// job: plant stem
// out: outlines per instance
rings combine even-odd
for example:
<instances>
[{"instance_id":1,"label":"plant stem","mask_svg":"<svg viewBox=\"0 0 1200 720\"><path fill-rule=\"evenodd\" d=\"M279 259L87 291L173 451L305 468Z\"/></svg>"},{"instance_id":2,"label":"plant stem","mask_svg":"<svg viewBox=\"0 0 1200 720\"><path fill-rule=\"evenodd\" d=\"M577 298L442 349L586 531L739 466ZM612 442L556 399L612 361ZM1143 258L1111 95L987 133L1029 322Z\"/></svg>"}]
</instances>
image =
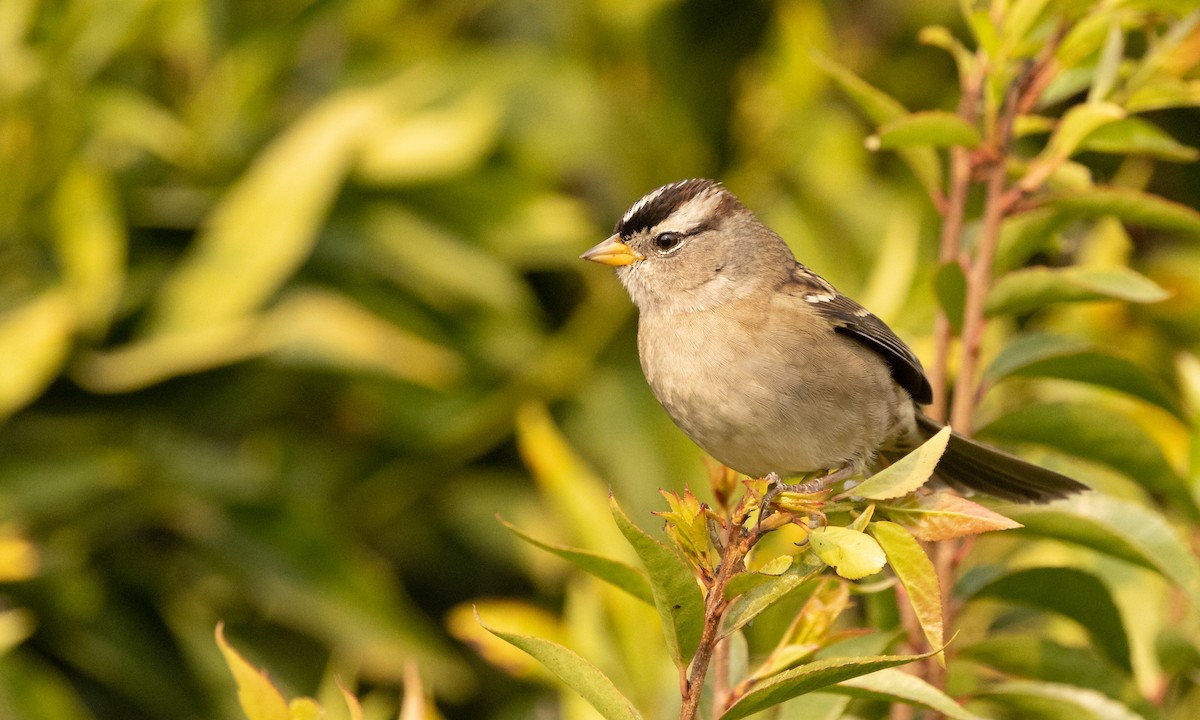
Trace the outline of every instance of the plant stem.
<instances>
[{"instance_id":1,"label":"plant stem","mask_svg":"<svg viewBox=\"0 0 1200 720\"><path fill-rule=\"evenodd\" d=\"M1003 222L1021 196L1006 192L1007 165L1016 117L1032 109L1057 71L1054 55L1068 26L1060 24L1032 64L1009 89L1005 98L1004 107L989 136L989 155L990 167L987 173L982 230L973 261L969 264L962 333L962 356L950 416L951 425L960 433L970 435L973 427L973 413L978 400L978 367L985 327L984 307L990 284L996 250Z\"/></svg>"},{"instance_id":2,"label":"plant stem","mask_svg":"<svg viewBox=\"0 0 1200 720\"><path fill-rule=\"evenodd\" d=\"M706 591L704 624L699 644L691 662L691 670L683 689L683 700L679 720L693 720L697 716L705 678L717 646L721 640L719 635L720 623L730 603L724 596L725 588L741 566L747 553L761 534L756 527L743 537L744 529L735 519L741 515L740 508L728 518L720 567L712 583ZM714 707L714 717L718 709Z\"/></svg>"},{"instance_id":3,"label":"plant stem","mask_svg":"<svg viewBox=\"0 0 1200 720\"><path fill-rule=\"evenodd\" d=\"M945 204L940 239L939 261L943 265L952 262L960 262L962 232L973 167L970 153L965 147L955 146L950 149L949 169L950 173L947 200ZM947 394L948 363L952 338L952 328L944 309L939 309L935 321L935 357L928 377L933 389L933 401L928 411L929 415L936 420L944 421L947 414L948 401ZM958 110L959 116L973 125L977 118L982 80L976 72L962 80L962 90Z\"/></svg>"}]
</instances>

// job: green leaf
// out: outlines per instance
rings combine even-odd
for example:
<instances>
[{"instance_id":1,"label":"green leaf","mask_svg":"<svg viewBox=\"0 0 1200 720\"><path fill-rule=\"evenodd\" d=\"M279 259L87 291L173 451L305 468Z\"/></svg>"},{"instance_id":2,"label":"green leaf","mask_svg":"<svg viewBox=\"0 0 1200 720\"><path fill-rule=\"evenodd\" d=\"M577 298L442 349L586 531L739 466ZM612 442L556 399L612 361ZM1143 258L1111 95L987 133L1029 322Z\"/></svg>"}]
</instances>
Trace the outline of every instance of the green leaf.
<instances>
[{"instance_id":1,"label":"green leaf","mask_svg":"<svg viewBox=\"0 0 1200 720\"><path fill-rule=\"evenodd\" d=\"M1146 83L1130 94L1124 104L1130 112L1141 113L1179 107L1192 107L1200 105L1200 80L1186 80L1170 77L1160 77Z\"/></svg>"},{"instance_id":2,"label":"green leaf","mask_svg":"<svg viewBox=\"0 0 1200 720\"><path fill-rule=\"evenodd\" d=\"M902 458L845 492L845 494L869 499L880 500L899 497L910 493L921 487L928 481L944 452L951 434L950 427L943 427L938 433Z\"/></svg>"},{"instance_id":3,"label":"green leaf","mask_svg":"<svg viewBox=\"0 0 1200 720\"><path fill-rule=\"evenodd\" d=\"M517 647L534 657L583 698L606 720L639 720L641 716L629 700L623 696L610 679L592 664L574 652L556 643L536 637L504 632L490 627L482 622L476 614L476 618L487 631Z\"/></svg>"},{"instance_id":4,"label":"green leaf","mask_svg":"<svg viewBox=\"0 0 1200 720\"><path fill-rule=\"evenodd\" d=\"M501 524L520 538L533 545L570 562L586 572L619 588L649 604L654 605L653 595L645 575L638 569L618 560L610 558L585 550L549 543L536 539L505 520L498 518Z\"/></svg>"},{"instance_id":5,"label":"green leaf","mask_svg":"<svg viewBox=\"0 0 1200 720\"><path fill-rule=\"evenodd\" d=\"M969 659L991 667L1006 674L1052 682L1060 682L1101 691L1116 697L1131 688L1130 678L1087 646L1067 646L1038 635L1006 633L992 635L973 644L958 648L958 657Z\"/></svg>"},{"instance_id":6,"label":"green leaf","mask_svg":"<svg viewBox=\"0 0 1200 720\"><path fill-rule=\"evenodd\" d=\"M1056 60L1063 69L1073 68L1099 52L1108 38L1114 15L1113 9L1106 7L1099 7L1085 14L1076 22L1071 25L1055 53Z\"/></svg>"},{"instance_id":7,"label":"green leaf","mask_svg":"<svg viewBox=\"0 0 1200 720\"><path fill-rule=\"evenodd\" d=\"M989 582L970 594L968 599L988 598L1032 607L1056 613L1079 623L1090 635L1095 646L1117 665L1127 671L1131 670L1130 648L1123 621L1108 589L1096 576L1078 569L1063 567L1036 567L1011 572Z\"/></svg>"},{"instance_id":8,"label":"green leaf","mask_svg":"<svg viewBox=\"0 0 1200 720\"><path fill-rule=\"evenodd\" d=\"M1147 303L1157 302L1169 297L1170 293L1145 276L1124 267L1097 268L1082 266L1071 266L1063 268L1034 267L1015 271L1001 277L990 290L985 306L985 312L989 317L1027 313L1049 304L1065 302L1085 302L1105 300L1120 300L1128 302Z\"/></svg>"},{"instance_id":9,"label":"green leaf","mask_svg":"<svg viewBox=\"0 0 1200 720\"><path fill-rule=\"evenodd\" d=\"M901 525L886 521L875 521L869 526L868 531L880 545L887 557L888 563L906 590L911 607L932 649L937 650L945 645L943 637L944 628L942 598L937 572L925 551L912 535ZM939 653L938 659L944 666L944 657Z\"/></svg>"},{"instance_id":10,"label":"green leaf","mask_svg":"<svg viewBox=\"0 0 1200 720\"><path fill-rule=\"evenodd\" d=\"M1200 516L1189 488L1174 470L1153 438L1125 416L1100 406L1059 403L1032 404L1015 410L977 430L980 437L1008 443L1033 443L1049 447L1086 460L1106 465L1128 476L1153 493L1171 500L1194 519Z\"/></svg>"},{"instance_id":11,"label":"green leaf","mask_svg":"<svg viewBox=\"0 0 1200 720\"><path fill-rule=\"evenodd\" d=\"M977 64L975 55L964 46L946 27L938 25L923 27L918 34L919 42L945 50L954 58L960 78L968 77L973 73Z\"/></svg>"},{"instance_id":12,"label":"green leaf","mask_svg":"<svg viewBox=\"0 0 1200 720\"><path fill-rule=\"evenodd\" d=\"M939 265L933 279L934 290L940 306L945 313L950 326L956 334L961 332L963 321L967 284L966 278L961 265L957 262L952 261Z\"/></svg>"},{"instance_id":13,"label":"green leaf","mask_svg":"<svg viewBox=\"0 0 1200 720\"><path fill-rule=\"evenodd\" d=\"M1072 221L1065 214L1051 207L1041 207L1007 219L1002 225L996 256L995 265L998 274L1020 268L1027 264L1030 258L1039 253L1055 251L1059 245L1060 232Z\"/></svg>"},{"instance_id":14,"label":"green leaf","mask_svg":"<svg viewBox=\"0 0 1200 720\"><path fill-rule=\"evenodd\" d=\"M818 53L813 53L813 63L827 73L876 125L881 125L908 115L907 109L895 99L867 83L845 67ZM941 164L936 151L931 147L906 147L897 149L897 154L909 167L930 196L934 197L940 194L942 177Z\"/></svg>"},{"instance_id":15,"label":"green leaf","mask_svg":"<svg viewBox=\"0 0 1200 720\"><path fill-rule=\"evenodd\" d=\"M1042 163L1058 163L1074 155L1083 141L1093 132L1104 125L1125 118L1125 112L1120 106L1105 102L1079 104L1073 106L1065 113L1044 149L1033 162L1031 167Z\"/></svg>"},{"instance_id":16,"label":"green leaf","mask_svg":"<svg viewBox=\"0 0 1200 720\"><path fill-rule=\"evenodd\" d=\"M1006 45L1012 49L1027 44L1029 35L1045 12L1049 0L1013 0L1006 8L1001 25L1001 36Z\"/></svg>"},{"instance_id":17,"label":"green leaf","mask_svg":"<svg viewBox=\"0 0 1200 720\"><path fill-rule=\"evenodd\" d=\"M647 572L655 604L661 619L669 651L677 666L685 668L698 646L704 618L704 603L700 590L689 566L676 553L635 525L621 509L614 498L610 496L610 509L618 527L640 558Z\"/></svg>"},{"instance_id":18,"label":"green leaf","mask_svg":"<svg viewBox=\"0 0 1200 720\"><path fill-rule=\"evenodd\" d=\"M831 685L875 672L920 660L931 654L920 655L835 658L815 661L781 673L756 686L721 716L721 720L737 720L761 711L800 695L827 688Z\"/></svg>"},{"instance_id":19,"label":"green leaf","mask_svg":"<svg viewBox=\"0 0 1200 720\"><path fill-rule=\"evenodd\" d=\"M1111 123L1099 128L1086 138L1081 145L1081 149L1096 152L1126 155L1142 155L1169 162L1193 162L1200 158L1200 150L1179 142L1166 132L1147 121L1137 117L1131 117Z\"/></svg>"},{"instance_id":20,"label":"green leaf","mask_svg":"<svg viewBox=\"0 0 1200 720\"><path fill-rule=\"evenodd\" d=\"M925 111L905 115L882 124L875 135L868 139L867 147L873 150L920 146L946 147L953 146L961 146L974 149L981 144L982 139L978 129L956 114L944 111Z\"/></svg>"},{"instance_id":21,"label":"green leaf","mask_svg":"<svg viewBox=\"0 0 1200 720\"><path fill-rule=\"evenodd\" d=\"M1043 333L1030 333L1009 343L993 361L984 374L984 380L991 385L1008 377L1050 377L1087 383L1116 390L1144 400L1184 419L1183 412L1172 393L1160 382L1134 363L1078 340L1062 336Z\"/></svg>"},{"instance_id":22,"label":"green leaf","mask_svg":"<svg viewBox=\"0 0 1200 720\"><path fill-rule=\"evenodd\" d=\"M1125 188L1097 187L1087 191L1060 194L1049 198L1045 203L1073 216L1089 218L1113 216L1125 222L1166 230L1177 231L1200 236L1200 213L1194 209L1149 193Z\"/></svg>"},{"instance_id":23,"label":"green leaf","mask_svg":"<svg viewBox=\"0 0 1200 720\"><path fill-rule=\"evenodd\" d=\"M1009 709L1010 716L1028 718L1074 718L1078 720L1144 720L1143 716L1132 711L1125 705L1099 692L1069 685L1027 681L1004 683L986 688L978 694L979 698L992 702L999 702Z\"/></svg>"},{"instance_id":24,"label":"green leaf","mask_svg":"<svg viewBox=\"0 0 1200 720\"><path fill-rule=\"evenodd\" d=\"M1188 544L1161 514L1149 508L1098 493L1089 493L1071 499L1070 503L1057 503L1049 505L1024 505L1013 508L1010 514L1025 526L1025 532L1075 543L1157 572L1200 599L1200 563L1190 549Z\"/></svg>"},{"instance_id":25,"label":"green leaf","mask_svg":"<svg viewBox=\"0 0 1200 720\"><path fill-rule=\"evenodd\" d=\"M825 565L817 562L806 553L789 572L770 579L740 594L732 602L722 618L720 629L720 636L725 637L743 627L782 598L824 570Z\"/></svg>"},{"instance_id":26,"label":"green leaf","mask_svg":"<svg viewBox=\"0 0 1200 720\"><path fill-rule=\"evenodd\" d=\"M921 541L932 542L946 540L993 531L1017 528L1020 524L985 507L953 493L935 492L925 495L912 495L892 504L881 504L876 507L882 514L901 525Z\"/></svg>"},{"instance_id":27,"label":"green leaf","mask_svg":"<svg viewBox=\"0 0 1200 720\"><path fill-rule=\"evenodd\" d=\"M1088 93L1088 104L1107 99L1117 82L1125 53L1125 33L1120 23L1114 19L1109 25L1108 31L1096 67L1095 75Z\"/></svg>"},{"instance_id":28,"label":"green leaf","mask_svg":"<svg viewBox=\"0 0 1200 720\"><path fill-rule=\"evenodd\" d=\"M840 682L832 687L825 688L822 692L845 694L855 698L905 704L929 709L951 720L985 720L979 716L968 711L942 691L910 673L890 668Z\"/></svg>"},{"instance_id":29,"label":"green leaf","mask_svg":"<svg viewBox=\"0 0 1200 720\"><path fill-rule=\"evenodd\" d=\"M814 551L823 562L834 568L837 574L848 579L859 579L881 571L886 561L886 557L877 542L865 533L838 526L824 526L810 531L809 541Z\"/></svg>"}]
</instances>

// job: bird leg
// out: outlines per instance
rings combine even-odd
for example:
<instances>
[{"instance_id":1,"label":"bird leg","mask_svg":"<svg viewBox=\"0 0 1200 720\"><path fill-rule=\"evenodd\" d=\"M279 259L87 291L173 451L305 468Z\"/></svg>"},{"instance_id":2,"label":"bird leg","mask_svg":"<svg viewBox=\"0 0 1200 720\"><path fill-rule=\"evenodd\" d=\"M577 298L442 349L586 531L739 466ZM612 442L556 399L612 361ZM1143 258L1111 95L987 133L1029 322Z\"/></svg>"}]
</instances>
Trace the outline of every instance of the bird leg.
<instances>
[{"instance_id":1,"label":"bird leg","mask_svg":"<svg viewBox=\"0 0 1200 720\"><path fill-rule=\"evenodd\" d=\"M765 478L768 482L768 488L760 503L759 523L772 512L772 504L781 493L788 492L802 494L812 494L820 491L833 483L851 476L857 471L852 465L846 465L835 471L806 482L794 484L785 484L777 473L771 472Z\"/></svg>"}]
</instances>

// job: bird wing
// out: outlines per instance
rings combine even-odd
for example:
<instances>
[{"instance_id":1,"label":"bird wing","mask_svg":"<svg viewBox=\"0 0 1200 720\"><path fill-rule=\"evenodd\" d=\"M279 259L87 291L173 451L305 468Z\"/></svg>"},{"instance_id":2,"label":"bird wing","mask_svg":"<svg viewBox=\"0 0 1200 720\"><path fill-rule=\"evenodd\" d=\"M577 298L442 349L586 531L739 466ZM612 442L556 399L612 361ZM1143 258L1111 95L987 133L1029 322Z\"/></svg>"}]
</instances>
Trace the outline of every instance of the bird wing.
<instances>
[{"instance_id":1,"label":"bird wing","mask_svg":"<svg viewBox=\"0 0 1200 720\"><path fill-rule=\"evenodd\" d=\"M918 403L927 404L932 401L932 389L918 358L895 334L885 323L858 303L838 292L831 284L798 262L784 290L811 304L817 313L829 321L837 332L856 340L878 354L889 366L893 379L907 391Z\"/></svg>"}]
</instances>

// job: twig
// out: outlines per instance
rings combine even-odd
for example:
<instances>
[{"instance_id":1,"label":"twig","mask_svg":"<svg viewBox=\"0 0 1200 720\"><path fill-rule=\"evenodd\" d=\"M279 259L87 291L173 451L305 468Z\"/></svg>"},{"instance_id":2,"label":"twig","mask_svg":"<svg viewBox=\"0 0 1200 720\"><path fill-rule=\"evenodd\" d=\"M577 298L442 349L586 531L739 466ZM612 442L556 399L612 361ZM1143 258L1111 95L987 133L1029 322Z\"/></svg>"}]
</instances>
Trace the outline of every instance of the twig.
<instances>
[{"instance_id":1,"label":"twig","mask_svg":"<svg viewBox=\"0 0 1200 720\"><path fill-rule=\"evenodd\" d=\"M1007 162L1012 140L1013 127L1017 116L1033 108L1056 71L1055 52L1069 26L1060 24L1032 64L1021 76L1006 95L1004 108L989 138L991 166L987 169L983 226L975 255L968 269L962 333L962 356L950 416L951 424L958 432L970 435L973 425L973 413L978 400L978 366L985 327L984 306L990 285L995 253L1004 219L1022 197L1006 192Z\"/></svg>"},{"instance_id":2,"label":"twig","mask_svg":"<svg viewBox=\"0 0 1200 720\"><path fill-rule=\"evenodd\" d=\"M939 260L942 265L960 260L963 226L972 173L972 156L967 148L956 146L951 148L949 158L949 184L947 198L944 209L940 240ZM929 409L930 416L937 420L944 420L947 413L947 392L948 364L952 335L952 328L944 310L939 308L935 321L935 357L929 373L929 378L933 392L933 401ZM957 114L972 125L977 119L982 80L978 72L964 78Z\"/></svg>"},{"instance_id":3,"label":"twig","mask_svg":"<svg viewBox=\"0 0 1200 720\"><path fill-rule=\"evenodd\" d=\"M728 518L720 567L707 592L705 603L704 624L699 644L691 662L691 669L683 689L683 700L679 720L692 720L697 716L704 683L716 647L720 640L719 634L720 624L729 605L729 601L724 596L726 586L742 565L746 555L761 536L757 527L747 533L738 519L741 515L741 507Z\"/></svg>"}]
</instances>

